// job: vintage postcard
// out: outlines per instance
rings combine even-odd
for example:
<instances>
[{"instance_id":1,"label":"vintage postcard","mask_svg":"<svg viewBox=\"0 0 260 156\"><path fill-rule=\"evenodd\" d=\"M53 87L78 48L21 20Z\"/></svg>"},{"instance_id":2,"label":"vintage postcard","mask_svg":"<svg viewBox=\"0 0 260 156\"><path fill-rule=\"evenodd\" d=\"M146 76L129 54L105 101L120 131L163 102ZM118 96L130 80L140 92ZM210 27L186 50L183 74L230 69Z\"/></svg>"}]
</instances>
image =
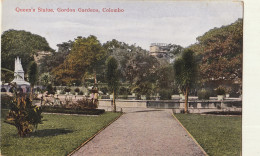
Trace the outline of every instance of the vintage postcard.
<instances>
[{"instance_id":1,"label":"vintage postcard","mask_svg":"<svg viewBox=\"0 0 260 156\"><path fill-rule=\"evenodd\" d=\"M240 1L123 1L47 0L7 0L2 2L1 53L1 155L144 155L210 155L214 156L231 155L242 155L242 125L243 51L244 21L244 3Z\"/></svg>"}]
</instances>

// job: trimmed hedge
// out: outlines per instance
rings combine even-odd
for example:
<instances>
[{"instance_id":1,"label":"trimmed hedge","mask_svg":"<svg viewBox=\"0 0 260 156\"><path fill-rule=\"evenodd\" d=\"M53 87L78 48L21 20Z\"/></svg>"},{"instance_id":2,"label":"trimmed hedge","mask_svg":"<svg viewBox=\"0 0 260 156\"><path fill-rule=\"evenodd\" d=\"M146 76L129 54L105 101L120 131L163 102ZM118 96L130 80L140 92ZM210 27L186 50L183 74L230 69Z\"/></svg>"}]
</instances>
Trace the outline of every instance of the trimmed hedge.
<instances>
[{"instance_id":1,"label":"trimmed hedge","mask_svg":"<svg viewBox=\"0 0 260 156\"><path fill-rule=\"evenodd\" d=\"M46 106L42 106L42 108L43 112L54 113L58 113L73 114L78 114L93 115L99 115L104 113L106 111L103 109L72 109L68 108L54 107Z\"/></svg>"},{"instance_id":2,"label":"trimmed hedge","mask_svg":"<svg viewBox=\"0 0 260 156\"><path fill-rule=\"evenodd\" d=\"M236 111L223 111L225 112L221 111L215 111L211 112L206 112L202 114L207 114L220 115L242 115L242 112Z\"/></svg>"}]
</instances>

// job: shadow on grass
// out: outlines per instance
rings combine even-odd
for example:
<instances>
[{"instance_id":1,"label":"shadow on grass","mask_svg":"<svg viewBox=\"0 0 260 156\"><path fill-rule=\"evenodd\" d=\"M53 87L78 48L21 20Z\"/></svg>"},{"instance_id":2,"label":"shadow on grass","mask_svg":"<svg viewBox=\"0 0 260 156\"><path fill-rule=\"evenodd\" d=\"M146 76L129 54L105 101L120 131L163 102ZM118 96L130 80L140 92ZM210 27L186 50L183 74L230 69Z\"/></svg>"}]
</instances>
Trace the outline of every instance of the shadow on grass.
<instances>
[{"instance_id":1,"label":"shadow on grass","mask_svg":"<svg viewBox=\"0 0 260 156\"><path fill-rule=\"evenodd\" d=\"M65 128L61 128L59 129L50 129L38 130L35 132L31 134L30 135L30 136L35 137L44 137L53 136L62 135L74 132L72 130L64 129Z\"/></svg>"}]
</instances>

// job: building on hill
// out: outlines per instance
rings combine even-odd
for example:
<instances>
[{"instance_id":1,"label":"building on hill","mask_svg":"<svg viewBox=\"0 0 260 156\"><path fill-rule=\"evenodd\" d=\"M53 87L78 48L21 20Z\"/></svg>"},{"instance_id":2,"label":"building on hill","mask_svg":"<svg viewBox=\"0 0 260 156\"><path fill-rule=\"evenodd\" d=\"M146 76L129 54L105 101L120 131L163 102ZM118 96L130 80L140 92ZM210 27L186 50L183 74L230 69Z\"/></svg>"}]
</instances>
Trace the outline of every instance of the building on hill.
<instances>
[{"instance_id":1,"label":"building on hill","mask_svg":"<svg viewBox=\"0 0 260 156\"><path fill-rule=\"evenodd\" d=\"M34 59L38 66L40 63L40 61L43 57L52 55L52 52L46 51L40 51L35 54L37 55L34 55Z\"/></svg>"},{"instance_id":2,"label":"building on hill","mask_svg":"<svg viewBox=\"0 0 260 156\"><path fill-rule=\"evenodd\" d=\"M156 58L163 59L167 60L169 62L171 61L169 51L170 53L170 48L171 50L170 44L162 43L152 43L150 46L150 50L149 54L156 57Z\"/></svg>"}]
</instances>

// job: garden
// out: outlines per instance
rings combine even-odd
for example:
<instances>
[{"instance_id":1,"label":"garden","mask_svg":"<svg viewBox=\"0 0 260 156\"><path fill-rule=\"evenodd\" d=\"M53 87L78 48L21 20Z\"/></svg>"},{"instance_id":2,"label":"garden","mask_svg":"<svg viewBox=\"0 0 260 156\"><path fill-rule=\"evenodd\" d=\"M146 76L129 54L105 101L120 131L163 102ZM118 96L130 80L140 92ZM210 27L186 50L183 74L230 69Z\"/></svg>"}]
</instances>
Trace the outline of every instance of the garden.
<instances>
[{"instance_id":1,"label":"garden","mask_svg":"<svg viewBox=\"0 0 260 156\"><path fill-rule=\"evenodd\" d=\"M24 137L20 137L17 133L17 129L13 126L4 122L8 111L7 109L1 109L1 153L4 155L66 155L74 150L83 143L90 138L100 130L105 127L114 120L122 114L120 113L106 112L101 115L95 116L78 115L52 114L47 114L43 113L42 124L39 124L37 130Z\"/></svg>"}]
</instances>

